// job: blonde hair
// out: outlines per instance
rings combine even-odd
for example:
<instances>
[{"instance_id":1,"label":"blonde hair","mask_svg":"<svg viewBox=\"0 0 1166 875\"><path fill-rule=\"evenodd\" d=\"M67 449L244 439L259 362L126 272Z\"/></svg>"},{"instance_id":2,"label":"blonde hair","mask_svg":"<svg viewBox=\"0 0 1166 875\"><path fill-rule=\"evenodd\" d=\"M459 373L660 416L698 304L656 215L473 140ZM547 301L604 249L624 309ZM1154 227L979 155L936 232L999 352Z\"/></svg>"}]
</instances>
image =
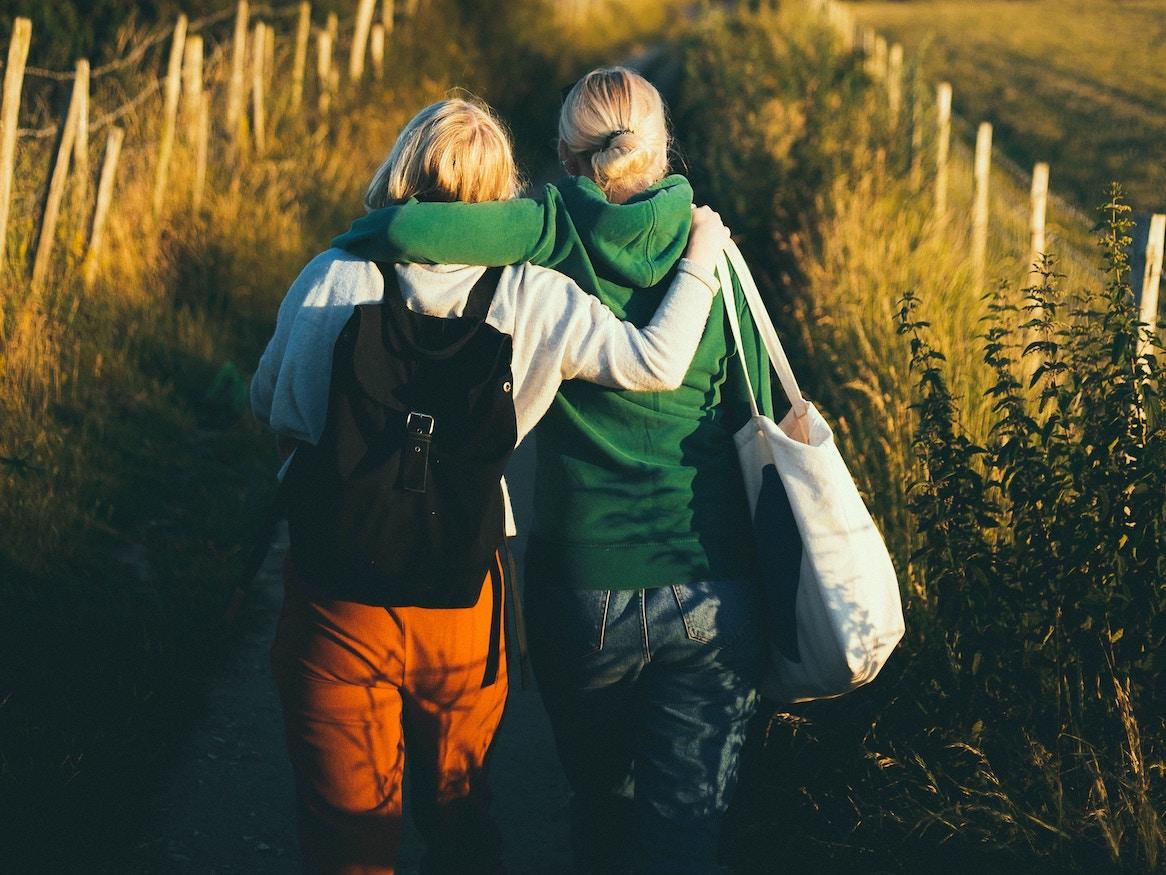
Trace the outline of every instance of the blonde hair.
<instances>
[{"instance_id":1,"label":"blonde hair","mask_svg":"<svg viewBox=\"0 0 1166 875\"><path fill-rule=\"evenodd\" d=\"M624 67L608 67L594 70L575 83L564 100L559 119L559 136L562 147L590 163L596 183L610 196L613 192L625 195L638 192L662 179L667 172L670 141L664 103L655 87L639 74Z\"/></svg>"},{"instance_id":2,"label":"blonde hair","mask_svg":"<svg viewBox=\"0 0 1166 875\"><path fill-rule=\"evenodd\" d=\"M371 211L414 196L422 200L476 202L507 199L517 196L520 184L509 135L505 128L486 106L462 98L450 98L427 106L415 115L401 132L387 158L375 173L365 195L364 206Z\"/></svg>"}]
</instances>

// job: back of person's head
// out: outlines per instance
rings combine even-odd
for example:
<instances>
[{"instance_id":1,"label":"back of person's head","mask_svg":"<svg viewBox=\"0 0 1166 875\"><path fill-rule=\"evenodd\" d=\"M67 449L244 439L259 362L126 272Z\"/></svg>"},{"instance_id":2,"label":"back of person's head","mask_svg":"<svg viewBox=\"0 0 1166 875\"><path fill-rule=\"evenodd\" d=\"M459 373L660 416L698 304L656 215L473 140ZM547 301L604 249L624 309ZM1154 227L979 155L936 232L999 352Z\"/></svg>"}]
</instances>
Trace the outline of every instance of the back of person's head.
<instances>
[{"instance_id":1,"label":"back of person's head","mask_svg":"<svg viewBox=\"0 0 1166 875\"><path fill-rule=\"evenodd\" d=\"M373 210L414 196L420 200L477 202L509 199L517 196L520 185L509 134L488 107L466 99L450 98L427 106L411 119L399 135L388 157L375 173L364 197L365 208Z\"/></svg>"},{"instance_id":2,"label":"back of person's head","mask_svg":"<svg viewBox=\"0 0 1166 875\"><path fill-rule=\"evenodd\" d=\"M622 199L639 192L663 178L668 170L669 136L664 104L656 88L638 73L622 67L607 67L594 70L575 83L567 94L560 113L559 134L561 149L590 165L592 177L611 199L613 194Z\"/></svg>"}]
</instances>

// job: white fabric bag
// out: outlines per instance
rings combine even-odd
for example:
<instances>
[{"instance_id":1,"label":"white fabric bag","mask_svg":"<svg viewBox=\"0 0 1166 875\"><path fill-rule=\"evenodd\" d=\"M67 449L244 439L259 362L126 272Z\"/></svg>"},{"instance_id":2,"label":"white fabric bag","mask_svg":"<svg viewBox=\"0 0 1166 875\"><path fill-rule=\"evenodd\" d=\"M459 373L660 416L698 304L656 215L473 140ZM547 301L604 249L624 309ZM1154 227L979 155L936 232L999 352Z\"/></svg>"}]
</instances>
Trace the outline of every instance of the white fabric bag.
<instances>
[{"instance_id":1,"label":"white fabric bag","mask_svg":"<svg viewBox=\"0 0 1166 875\"><path fill-rule=\"evenodd\" d=\"M796 702L840 696L874 679L905 631L900 592L889 553L835 444L830 427L811 403L805 402L750 272L736 246L729 242L719 268L727 314L738 351L744 351L727 262L731 261L771 363L792 408L779 424L758 412L754 390L745 372L753 418L734 435L753 522L759 573L765 596L769 658L761 692L783 701Z\"/></svg>"}]
</instances>

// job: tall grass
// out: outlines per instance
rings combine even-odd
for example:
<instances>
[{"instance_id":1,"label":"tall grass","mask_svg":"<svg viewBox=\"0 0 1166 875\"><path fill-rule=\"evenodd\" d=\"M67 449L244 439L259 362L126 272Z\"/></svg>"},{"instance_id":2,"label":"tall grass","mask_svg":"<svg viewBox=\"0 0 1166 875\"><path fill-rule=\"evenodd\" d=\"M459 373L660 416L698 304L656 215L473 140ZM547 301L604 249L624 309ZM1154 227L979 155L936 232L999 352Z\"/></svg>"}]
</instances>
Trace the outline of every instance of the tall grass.
<instances>
[{"instance_id":1,"label":"tall grass","mask_svg":"<svg viewBox=\"0 0 1166 875\"><path fill-rule=\"evenodd\" d=\"M304 114L292 114L279 71L290 67L290 40L280 38L266 153L245 152L231 160L218 127L203 208L191 211L192 145L179 140L164 215L150 218L160 97L124 119L127 135L105 250L95 285L85 288L79 273L94 187L70 185L53 274L41 292L30 291L23 272L50 160L50 142L22 140L7 269L0 280L0 722L0 855L12 871L116 866L121 847L133 837L144 803L178 750L184 726L198 717L203 686L231 653L220 629L220 616L272 490L273 448L246 411L246 380L272 328L279 300L299 269L358 213L361 191L408 116L457 85L488 99L514 122L520 154L530 163L552 154L556 89L546 87L662 28L668 4L646 10L622 0L601 4L624 9L626 28L590 42L574 40L544 4L430 0L415 22L401 21L391 40L384 81L345 87L327 117L314 112L314 84L309 80ZM154 65L119 75L116 87L133 95L160 72ZM224 81L225 52L209 61L208 79ZM220 89L212 95L212 115L221 119L225 99Z\"/></svg>"},{"instance_id":2,"label":"tall grass","mask_svg":"<svg viewBox=\"0 0 1166 875\"><path fill-rule=\"evenodd\" d=\"M994 199L987 288L974 288L968 255L971 169L962 149L953 153L951 214L940 222L933 214L929 173L912 178L909 132L891 123L880 88L802 6L780 12L713 17L688 45L680 127L698 186L741 233L808 390L833 418L837 439L893 550L906 598L908 638L875 684L840 701L775 712L740 799L741 864L762 869L777 858L915 871L948 859L1022 871L1102 865L1142 872L1161 864L1166 847L1161 813L1166 795L1159 651L1164 629L1163 428L1157 400L1162 374L1155 356L1141 356L1122 245L1124 208L1117 197L1106 206L1100 249L1092 255L1066 248L1031 272L1021 232L1025 200Z\"/></svg>"},{"instance_id":3,"label":"tall grass","mask_svg":"<svg viewBox=\"0 0 1166 875\"><path fill-rule=\"evenodd\" d=\"M175 156L166 215L151 220L156 106L126 118L127 144L98 281L86 289L78 276L87 202L66 214L54 274L41 291L30 291L18 268L8 271L1 293L0 455L11 461L0 465L0 602L0 815L6 824L0 855L12 865L109 865L133 834L144 802L174 751L183 725L197 718L202 684L230 651L218 628L221 611L270 490L271 462L267 439L246 414L246 374L258 356L282 292L301 265L349 217L362 183L408 114L459 81L459 65L437 66L401 39L397 51L419 63L414 71L352 98L377 104L359 113L361 125L335 118L279 119L269 152L234 165L213 161L203 210L189 210L192 157L185 143ZM27 194L18 205L9 250L20 264L40 205ZM49 156L35 147L23 149L19 180L43 179Z\"/></svg>"}]
</instances>

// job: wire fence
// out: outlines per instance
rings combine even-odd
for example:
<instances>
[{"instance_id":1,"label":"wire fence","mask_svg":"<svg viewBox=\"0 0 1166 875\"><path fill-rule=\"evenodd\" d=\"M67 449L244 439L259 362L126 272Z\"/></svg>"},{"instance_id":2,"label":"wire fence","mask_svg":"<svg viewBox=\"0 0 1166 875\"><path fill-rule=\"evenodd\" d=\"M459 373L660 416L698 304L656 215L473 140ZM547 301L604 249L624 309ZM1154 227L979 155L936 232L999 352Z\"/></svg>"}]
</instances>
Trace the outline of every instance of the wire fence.
<instances>
[{"instance_id":1,"label":"wire fence","mask_svg":"<svg viewBox=\"0 0 1166 875\"><path fill-rule=\"evenodd\" d=\"M209 162L230 168L250 155L264 153L270 133L292 121L325 126L343 89L360 84L369 69L378 80L383 75L386 49L401 17L407 27L420 11L421 0L351 0L351 14L315 18L309 0L276 5L238 0L233 5L193 20L179 15L172 24L149 33L122 56L94 68L82 59L71 72L29 67L25 64L33 37L31 21L17 17L2 63L3 90L0 102L0 274L5 280L26 278L35 291L62 265L53 261L54 244L63 231L60 225L65 189L84 193L83 208L70 214L86 241L81 258L86 284L97 276L103 255L104 228L118 201L120 156L128 138L154 176L153 216L178 209L201 210ZM45 193L29 246L9 245L14 200ZM179 204L168 194L167 183L177 146L195 163L190 196ZM30 149L51 152L47 182L37 180L24 171ZM106 133L104 156L93 187L89 178L94 136Z\"/></svg>"},{"instance_id":2,"label":"wire fence","mask_svg":"<svg viewBox=\"0 0 1166 875\"><path fill-rule=\"evenodd\" d=\"M94 68L81 60L71 72L26 67L32 35L30 21L17 18L3 65L3 97L0 103L0 271L29 276L35 286L49 274L63 191L72 176L86 190L94 135L107 132L106 154L95 189L108 195L106 204L97 196L89 206L84 276L91 282L101 257L102 229L114 199L118 160L109 160L112 142L125 139L124 124L133 119L135 135L154 138L138 145L150 152L155 175L154 213L167 208L164 186L178 138L198 161L189 208L200 208L208 160L235 162L246 153L264 150L270 128L294 118L325 120L345 85L360 82L370 61L374 76L383 74L386 46L401 15L408 23L417 15L420 0L352 0L352 14L314 20L310 1L273 4L239 0L232 6L190 21L186 15L148 35L122 56ZM948 217L953 126L958 136L953 147L962 154L962 143L974 140L971 255L978 287L984 287L989 224L1004 224L1013 235L1028 225L1027 268L1048 248L1050 204L1057 219L1053 232L1070 259L1084 265L1092 260L1082 252L1092 220L1071 203L1049 191L1047 164L1028 172L992 146L992 125L961 119L951 112L951 85L939 82L933 100L907 80L903 48L861 25L838 0L807 0L828 22L846 47L859 53L870 76L882 84L887 110L911 141L912 175L923 178L923 129L929 129L932 172L926 174L933 189L938 220ZM22 141L56 149L35 243L27 248L22 264L6 260L17 151ZM1155 322L1163 245L1161 220L1154 216L1136 261L1145 268L1133 278L1145 322ZM277 39L290 75L274 76ZM992 218L993 196L1009 198L1006 210ZM65 87L69 91L66 110L55 119L52 107L61 105ZM42 83L37 94L26 94L30 78ZM135 89L127 95L125 77L110 75L125 72ZM304 100L306 85L314 89L314 101ZM212 106L226 111L212 120ZM934 111L934 126L922 116Z\"/></svg>"},{"instance_id":3,"label":"wire fence","mask_svg":"<svg viewBox=\"0 0 1166 875\"><path fill-rule=\"evenodd\" d=\"M1073 204L1049 190L1050 166L1041 161L1029 173L992 144L992 124L963 119L952 112L952 84L935 82L934 98L918 89L908 94L903 47L889 42L872 27L859 25L851 11L837 0L806 0L835 31L845 48L859 53L868 74L882 85L888 112L910 138L913 177L923 180L923 130L928 130L934 141L926 160L934 162L930 176L937 227L943 227L951 214L948 193L952 181L950 157L954 149L969 153L973 169L971 218L972 236L971 256L977 288L984 288L988 263L987 242L990 225L994 223L1013 235L1027 232L1026 263L1017 267L1027 272L1050 248L1051 231L1055 230L1061 260L1086 269L1096 260L1087 254L1090 231L1096 221ZM1138 268L1131 278L1142 321L1153 327L1158 321L1159 289L1165 243L1166 215L1144 216L1145 227L1136 232L1137 248L1131 255ZM992 212L993 198L997 191L1006 199L1003 210ZM1057 220L1055 227L1049 223L1050 208ZM933 122L924 116L933 111ZM953 143L952 129L959 135Z\"/></svg>"}]
</instances>

